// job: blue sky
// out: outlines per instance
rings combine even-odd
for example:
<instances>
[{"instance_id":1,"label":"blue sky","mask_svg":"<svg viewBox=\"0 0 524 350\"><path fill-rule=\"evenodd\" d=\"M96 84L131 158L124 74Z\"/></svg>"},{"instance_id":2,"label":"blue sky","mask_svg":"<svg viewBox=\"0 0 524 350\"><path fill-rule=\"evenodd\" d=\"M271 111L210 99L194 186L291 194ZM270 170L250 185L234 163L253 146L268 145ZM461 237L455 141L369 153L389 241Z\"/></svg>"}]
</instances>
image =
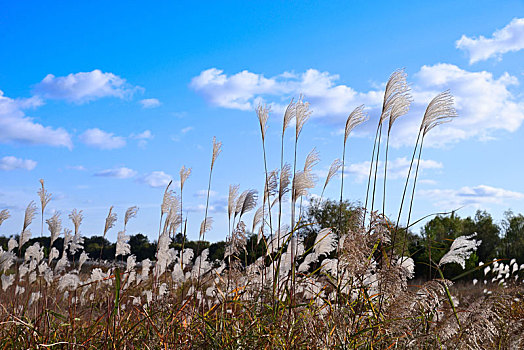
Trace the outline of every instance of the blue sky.
<instances>
[{"instance_id":1,"label":"blue sky","mask_svg":"<svg viewBox=\"0 0 524 350\"><path fill-rule=\"evenodd\" d=\"M279 167L280 133L283 107L293 98L303 94L313 113L299 140L299 165L314 146L320 153L321 161L315 169L320 184L310 193L319 195L330 163L341 155L343 125L348 114L359 104L365 104L371 121L355 130L348 144L345 199L364 201L367 167L385 82L396 68L406 68L414 99L410 112L395 123L391 144L386 213L393 215L397 212L405 172L425 105L439 92L449 89L455 97L459 119L431 132L425 146L413 217L462 207L459 215L471 215L478 209L487 209L499 221L507 209L524 212L523 162L519 158L523 149L524 91L524 5L521 1L361 2L202 2L194 3L156 2L152 4L133 2L1 2L0 22L0 209L8 208L13 216L0 226L0 235L20 233L25 205L37 198L40 177L54 197L46 209L46 218L58 209L66 222L66 216L74 207L84 212L83 234L101 234L109 206L114 205L120 219L128 206L140 206L138 216L129 225L130 233L142 232L155 239L164 185L172 178L176 184L181 165L193 168L184 188L184 211L188 214L189 235L193 239L202 220L213 135L224 145L215 167L212 182L211 213L216 223L207 238L217 240L225 238L227 215L224 210L229 184L240 184L240 189L263 189L264 175L259 128L254 108L260 100L273 106L268 125L268 159L270 169ZM326 196L338 198L340 176L329 184ZM292 162L292 133L286 135L286 160ZM107 236L114 241L121 222ZM32 224L33 235L39 235L39 225Z\"/></svg>"}]
</instances>

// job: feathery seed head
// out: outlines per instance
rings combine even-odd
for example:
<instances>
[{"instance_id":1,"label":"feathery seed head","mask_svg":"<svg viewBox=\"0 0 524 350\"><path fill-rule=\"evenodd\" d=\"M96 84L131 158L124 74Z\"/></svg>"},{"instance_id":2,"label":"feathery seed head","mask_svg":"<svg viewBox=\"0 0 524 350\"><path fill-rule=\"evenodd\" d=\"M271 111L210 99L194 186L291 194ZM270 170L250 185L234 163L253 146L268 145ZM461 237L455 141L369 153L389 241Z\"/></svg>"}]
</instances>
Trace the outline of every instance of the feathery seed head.
<instances>
[{"instance_id":1,"label":"feathery seed head","mask_svg":"<svg viewBox=\"0 0 524 350\"><path fill-rule=\"evenodd\" d=\"M73 222L75 229L75 234L78 234L79 230L79 228L83 219L83 217L82 210L78 211L75 207L69 215L69 219Z\"/></svg>"},{"instance_id":2,"label":"feathery seed head","mask_svg":"<svg viewBox=\"0 0 524 350\"><path fill-rule=\"evenodd\" d=\"M27 227L32 223L32 221L34 218L37 209L35 204L34 201L31 201L26 208L25 212L23 228L22 232L26 231Z\"/></svg>"},{"instance_id":3,"label":"feathery seed head","mask_svg":"<svg viewBox=\"0 0 524 350\"><path fill-rule=\"evenodd\" d=\"M324 255L329 255L337 246L337 235L329 228L323 228L317 235L314 245L314 251L317 256Z\"/></svg>"},{"instance_id":4,"label":"feathery seed head","mask_svg":"<svg viewBox=\"0 0 524 350\"><path fill-rule=\"evenodd\" d=\"M4 210L0 211L0 225L6 220L10 217L9 211L6 209L2 209Z\"/></svg>"},{"instance_id":5,"label":"feathery seed head","mask_svg":"<svg viewBox=\"0 0 524 350\"><path fill-rule=\"evenodd\" d=\"M216 159L221 152L222 142L218 142L216 141L216 137L213 137L213 149L212 156L211 169L213 169Z\"/></svg>"},{"instance_id":6,"label":"feathery seed head","mask_svg":"<svg viewBox=\"0 0 524 350\"><path fill-rule=\"evenodd\" d=\"M235 210L234 217L236 218L241 211L243 206L244 201L247 194L247 191L243 191L238 197L235 204Z\"/></svg>"},{"instance_id":7,"label":"feathery seed head","mask_svg":"<svg viewBox=\"0 0 524 350\"><path fill-rule=\"evenodd\" d=\"M388 131L389 133L391 130L393 125L397 118L407 113L413 100L408 87L405 91L398 93L392 101L391 106L389 122Z\"/></svg>"},{"instance_id":8,"label":"feathery seed head","mask_svg":"<svg viewBox=\"0 0 524 350\"><path fill-rule=\"evenodd\" d=\"M44 186L44 181L45 180L41 179L39 181L41 185L41 189L38 192L41 202L41 206L42 212L43 212L46 206L49 202L51 199L51 194L49 194L46 190Z\"/></svg>"},{"instance_id":9,"label":"feathery seed head","mask_svg":"<svg viewBox=\"0 0 524 350\"><path fill-rule=\"evenodd\" d=\"M251 210L256 206L256 202L258 198L257 191L255 190L245 190L238 198L235 207L235 217L240 214L240 217L247 212Z\"/></svg>"},{"instance_id":10,"label":"feathery seed head","mask_svg":"<svg viewBox=\"0 0 524 350\"><path fill-rule=\"evenodd\" d=\"M8 252L9 252L13 251L17 246L18 248L18 244L15 239L11 238L10 239L8 242Z\"/></svg>"},{"instance_id":11,"label":"feathery seed head","mask_svg":"<svg viewBox=\"0 0 524 350\"><path fill-rule=\"evenodd\" d=\"M246 213L252 210L256 205L256 204L258 197L258 192L255 190L249 190L244 192L247 194L244 197L244 198L240 212L240 218Z\"/></svg>"},{"instance_id":12,"label":"feathery seed head","mask_svg":"<svg viewBox=\"0 0 524 350\"><path fill-rule=\"evenodd\" d=\"M59 237L61 229L62 229L61 225L60 212L55 212L53 216L50 218L46 220L47 225L51 235L51 239L50 244L51 246L55 240Z\"/></svg>"},{"instance_id":13,"label":"feathery seed head","mask_svg":"<svg viewBox=\"0 0 524 350\"><path fill-rule=\"evenodd\" d=\"M331 165L326 178L324 186L322 192L322 194L330 181L336 174L338 172L342 165L342 163L339 158L335 159Z\"/></svg>"},{"instance_id":14,"label":"feathery seed head","mask_svg":"<svg viewBox=\"0 0 524 350\"><path fill-rule=\"evenodd\" d=\"M104 232L103 237L105 238L107 231L114 226L115 221L116 223L117 217L116 213L112 213L113 207L112 205L109 210L108 216L106 217L105 224Z\"/></svg>"},{"instance_id":15,"label":"feathery seed head","mask_svg":"<svg viewBox=\"0 0 524 350\"><path fill-rule=\"evenodd\" d=\"M126 226L129 220L132 218L136 217L138 209L138 207L137 206L133 206L129 208L128 208L125 214L124 226Z\"/></svg>"},{"instance_id":16,"label":"feathery seed head","mask_svg":"<svg viewBox=\"0 0 524 350\"><path fill-rule=\"evenodd\" d=\"M403 69L399 69L392 73L386 85L383 102L382 110L379 122L380 126L386 118L387 119L390 115L391 109L394 102L399 96L404 96L408 90L409 92L409 87L406 81L407 75Z\"/></svg>"},{"instance_id":17,"label":"feathery seed head","mask_svg":"<svg viewBox=\"0 0 524 350\"><path fill-rule=\"evenodd\" d=\"M185 182L191 173L192 169L191 168L187 168L187 170L183 165L180 171L180 176L181 190L182 192L183 188Z\"/></svg>"},{"instance_id":18,"label":"feathery seed head","mask_svg":"<svg viewBox=\"0 0 524 350\"><path fill-rule=\"evenodd\" d=\"M309 118L311 114L311 112L309 109L309 103L307 102L303 102L302 98L303 98L301 95L295 106L296 126L296 139L297 141L299 137L302 129L305 124Z\"/></svg>"},{"instance_id":19,"label":"feathery seed head","mask_svg":"<svg viewBox=\"0 0 524 350\"><path fill-rule=\"evenodd\" d=\"M228 206L228 218L231 219L232 214L236 207L235 204L236 199L238 194L239 186L240 185L230 185L229 187Z\"/></svg>"},{"instance_id":20,"label":"feathery seed head","mask_svg":"<svg viewBox=\"0 0 524 350\"><path fill-rule=\"evenodd\" d=\"M320 160L318 151L317 151L315 147L308 155L306 158L304 166L304 172L310 173L315 165L317 165Z\"/></svg>"},{"instance_id":21,"label":"feathery seed head","mask_svg":"<svg viewBox=\"0 0 524 350\"><path fill-rule=\"evenodd\" d=\"M293 179L293 183L292 200L294 203L299 198L308 194L308 190L315 187L316 180L314 176L310 172L298 171L295 175Z\"/></svg>"},{"instance_id":22,"label":"feathery seed head","mask_svg":"<svg viewBox=\"0 0 524 350\"><path fill-rule=\"evenodd\" d=\"M200 237L203 237L204 233L210 230L211 230L213 222L214 221L212 217L206 217L202 222L200 228Z\"/></svg>"},{"instance_id":23,"label":"feathery seed head","mask_svg":"<svg viewBox=\"0 0 524 350\"><path fill-rule=\"evenodd\" d=\"M474 233L474 234L466 236L461 236L455 239L452 244L449 251L442 257L438 265L439 267L445 264L452 263L458 263L465 270L465 262L473 252L477 250L482 241L473 239L478 234Z\"/></svg>"},{"instance_id":24,"label":"feathery seed head","mask_svg":"<svg viewBox=\"0 0 524 350\"><path fill-rule=\"evenodd\" d=\"M264 194L264 204L269 198L269 197L274 195L277 193L278 183L278 170L273 170L272 172L271 170L267 176L267 181L265 185Z\"/></svg>"},{"instance_id":25,"label":"feathery seed head","mask_svg":"<svg viewBox=\"0 0 524 350\"><path fill-rule=\"evenodd\" d=\"M258 104L257 109L256 107L256 112L260 125L261 134L263 143L265 140L265 136L267 128L267 121L269 116L270 108L266 103L266 105Z\"/></svg>"},{"instance_id":26,"label":"feathery seed head","mask_svg":"<svg viewBox=\"0 0 524 350\"><path fill-rule=\"evenodd\" d=\"M130 245L127 243L129 239L129 236L125 234L125 231L119 231L118 233L116 247L115 258L119 255L127 255L131 253L130 249Z\"/></svg>"},{"instance_id":27,"label":"feathery seed head","mask_svg":"<svg viewBox=\"0 0 524 350\"><path fill-rule=\"evenodd\" d=\"M359 105L361 106L356 107L350 114L347 119L345 127L344 140L344 146L352 130L359 125L364 122L368 120L368 116L364 112L364 105Z\"/></svg>"},{"instance_id":28,"label":"feathery seed head","mask_svg":"<svg viewBox=\"0 0 524 350\"><path fill-rule=\"evenodd\" d=\"M172 179L166 187L165 191L164 192L163 200L161 206L161 215L163 215L169 212L173 198L173 191L168 189L172 183Z\"/></svg>"},{"instance_id":29,"label":"feathery seed head","mask_svg":"<svg viewBox=\"0 0 524 350\"><path fill-rule=\"evenodd\" d=\"M293 98L290 103L288 105L284 114L283 123L283 127L282 134L284 134L286 129L290 125L291 121L295 118L296 114L296 110L294 100L293 102Z\"/></svg>"},{"instance_id":30,"label":"feathery seed head","mask_svg":"<svg viewBox=\"0 0 524 350\"><path fill-rule=\"evenodd\" d=\"M291 182L290 178L291 174L291 169L290 165L286 163L281 170L280 174L279 189L279 195L278 197L280 201L282 200L284 196L289 190L288 186Z\"/></svg>"},{"instance_id":31,"label":"feathery seed head","mask_svg":"<svg viewBox=\"0 0 524 350\"><path fill-rule=\"evenodd\" d=\"M433 128L441 124L449 122L458 115L453 105L454 103L454 99L449 90L443 92L438 94L429 104L426 109L421 125L420 129L423 133L425 135Z\"/></svg>"}]
</instances>

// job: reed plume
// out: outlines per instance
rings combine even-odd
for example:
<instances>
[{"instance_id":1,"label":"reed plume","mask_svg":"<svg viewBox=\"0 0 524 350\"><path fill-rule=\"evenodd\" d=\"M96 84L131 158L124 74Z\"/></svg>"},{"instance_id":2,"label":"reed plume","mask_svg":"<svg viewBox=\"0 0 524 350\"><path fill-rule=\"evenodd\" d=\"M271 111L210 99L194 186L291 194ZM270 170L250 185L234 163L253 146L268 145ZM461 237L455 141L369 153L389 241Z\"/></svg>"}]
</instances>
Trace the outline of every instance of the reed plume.
<instances>
[{"instance_id":1,"label":"reed plume","mask_svg":"<svg viewBox=\"0 0 524 350\"><path fill-rule=\"evenodd\" d=\"M409 88L406 81L406 75L403 69L399 69L392 73L386 85L381 111L375 137L371 160L366 193L366 198L364 207L365 209L363 217L363 226L364 224L367 210L369 195L372 173L375 168L371 204L371 212L373 211L376 188L376 183L378 167L378 161L379 157L383 123L390 115L391 109L394 104L396 99L400 96L403 96L408 88ZM376 157L375 154L375 149L376 151Z\"/></svg>"},{"instance_id":2,"label":"reed plume","mask_svg":"<svg viewBox=\"0 0 524 350\"><path fill-rule=\"evenodd\" d=\"M60 212L55 212L53 216L50 218L46 220L46 222L51 235L50 238L50 247L52 246L55 240L59 237L62 228L61 224L62 225L60 217Z\"/></svg>"},{"instance_id":3,"label":"reed plume","mask_svg":"<svg viewBox=\"0 0 524 350\"><path fill-rule=\"evenodd\" d=\"M405 85L405 80L406 76L404 76L403 84L395 96L392 100L391 105L387 135L384 166L383 199L382 214L385 215L386 188L387 174L388 155L390 135L394 122L400 117L408 112L411 104L413 100L410 93L410 89L406 83Z\"/></svg>"},{"instance_id":4,"label":"reed plume","mask_svg":"<svg viewBox=\"0 0 524 350\"><path fill-rule=\"evenodd\" d=\"M351 132L358 126L368 120L369 117L364 112L364 105L360 105L353 110L348 117L346 121L344 133L343 152L342 156L341 171L341 185L340 198L339 229L339 233L342 233L341 230L342 202L343 198L344 173L345 167L345 160L346 146L347 140ZM328 180L326 178L326 183L324 189L327 184ZM330 176L333 177L336 171ZM329 178L329 171L328 176Z\"/></svg>"},{"instance_id":5,"label":"reed plume","mask_svg":"<svg viewBox=\"0 0 524 350\"><path fill-rule=\"evenodd\" d=\"M105 220L105 225L103 235L104 240L102 243L101 249L100 250L99 259L102 259L102 255L105 243L105 238L108 231L110 229L114 226L114 224L117 220L117 214L112 212L113 210L113 206L111 206L109 210L108 214Z\"/></svg>"},{"instance_id":6,"label":"reed plume","mask_svg":"<svg viewBox=\"0 0 524 350\"><path fill-rule=\"evenodd\" d=\"M40 198L41 204L41 237L43 237L44 216L44 212L45 208L51 199L52 195L48 193L44 186L44 181L45 180L41 179L39 181L41 185L41 189L37 192Z\"/></svg>"},{"instance_id":7,"label":"reed plume","mask_svg":"<svg viewBox=\"0 0 524 350\"><path fill-rule=\"evenodd\" d=\"M342 166L342 162L337 157L332 163L328 171L324 184L319 202L319 204L322 200L323 195L325 190L327 186L331 180L336 174Z\"/></svg>"},{"instance_id":8,"label":"reed plume","mask_svg":"<svg viewBox=\"0 0 524 350\"><path fill-rule=\"evenodd\" d=\"M75 234L79 233L79 228L82 222L83 218L83 211L81 210L79 211L78 212L76 208L72 210L73 211L69 214L69 218L73 223L75 231L74 230Z\"/></svg>"},{"instance_id":9,"label":"reed plume","mask_svg":"<svg viewBox=\"0 0 524 350\"><path fill-rule=\"evenodd\" d=\"M127 224L131 218L137 217L136 216L138 211L138 207L137 206L133 206L131 207L130 207L126 210L124 222L124 233L126 230Z\"/></svg>"},{"instance_id":10,"label":"reed plume","mask_svg":"<svg viewBox=\"0 0 524 350\"><path fill-rule=\"evenodd\" d=\"M18 246L19 252L24 244L29 240L31 236L31 232L28 228L29 226L32 222L36 213L37 208L34 202L35 201L31 201L26 208L24 216L24 219L23 228L20 235L19 242Z\"/></svg>"},{"instance_id":11,"label":"reed plume","mask_svg":"<svg viewBox=\"0 0 524 350\"><path fill-rule=\"evenodd\" d=\"M394 239L395 239L402 212L403 206L411 172L417 150L418 148L418 158L416 164L415 174L412 189L408 215L406 226L407 231L409 228L416 185L421 158L421 154L425 137L429 131L439 125L450 122L458 116L458 115L454 107L454 99L449 90L440 93L435 97L431 101L428 105L424 114L419 130L413 153L408 172L399 209L399 212L396 226ZM403 256L406 244L406 240L404 240L401 256ZM429 267L429 272L431 277L431 261ZM431 250L429 254L431 257Z\"/></svg>"},{"instance_id":12,"label":"reed plume","mask_svg":"<svg viewBox=\"0 0 524 350\"><path fill-rule=\"evenodd\" d=\"M9 210L6 209L2 209L4 210L0 211L0 225L1 227L2 223L10 217Z\"/></svg>"}]
</instances>

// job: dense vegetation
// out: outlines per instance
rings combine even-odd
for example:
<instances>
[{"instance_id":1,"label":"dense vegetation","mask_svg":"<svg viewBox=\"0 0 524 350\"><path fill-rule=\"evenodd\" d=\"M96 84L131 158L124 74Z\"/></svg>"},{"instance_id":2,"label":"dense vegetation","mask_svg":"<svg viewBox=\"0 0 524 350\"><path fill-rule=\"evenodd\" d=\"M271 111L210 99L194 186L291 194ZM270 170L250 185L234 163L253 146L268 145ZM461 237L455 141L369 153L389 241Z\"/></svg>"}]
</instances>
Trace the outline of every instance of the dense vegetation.
<instances>
[{"instance_id":1,"label":"dense vegetation","mask_svg":"<svg viewBox=\"0 0 524 350\"><path fill-rule=\"evenodd\" d=\"M406 238L408 255L413 258L415 265L415 278L427 280L435 277L436 270L429 276L428 264L430 251L434 260L439 260L448 251L454 238L475 234L482 243L466 262L467 269L471 270L480 262L487 262L495 259L524 261L524 215L506 211L504 220L497 224L488 212L479 210L473 217L462 218L454 213L447 215L437 215L426 223L418 234L411 232L405 233L405 228L399 228L399 232ZM314 201L307 211L298 233L303 237L306 250L313 247L315 239L322 227L337 227L339 214L342 213L342 232L357 228L360 209L359 205L348 201L339 202L327 199L320 204ZM101 260L112 261L115 257L116 243L112 243L100 236L84 237L84 250L92 260L100 259L100 252L102 248ZM145 234L138 233L129 237L130 251L138 263L145 259L155 260L157 240L151 242ZM208 259L212 261L224 259L226 241L213 242L185 240L185 248L196 250L209 249ZM246 252L249 264L264 255L263 245L256 243L257 239L256 234L248 233ZM50 237L37 237L29 240L28 244L21 249L22 256L28 247L37 242L44 248L44 256L48 258ZM179 232L174 238L169 248L182 249L183 237ZM444 270L445 276L455 276L461 273L459 266L447 266ZM6 251L10 237L0 236L0 246ZM52 245L61 251L63 250L63 238L58 238ZM469 280L480 277L481 272L467 274L462 279ZM80 251L68 257L72 261L79 259ZM12 236L18 241L18 235ZM120 257L117 261L123 261Z\"/></svg>"},{"instance_id":2,"label":"dense vegetation","mask_svg":"<svg viewBox=\"0 0 524 350\"><path fill-rule=\"evenodd\" d=\"M417 177L424 138L430 130L457 117L449 91L438 94L429 104L422 119L396 219L384 216L387 184L387 156L390 132L396 119L407 113L412 100L404 71L398 70L392 74L386 86L372 153L365 204L354 204L343 200L345 151L349 133L367 119L362 105L351 112L346 122L342 160L336 159L327 174L320 198L329 182L340 172L340 200L313 201L304 214L300 204L317 182L312 170L319 160L316 150L309 152L302 169L296 159L300 132L310 115L308 104L301 99L288 105L284 114L279 169L268 171L265 138L269 107L260 105L256 110L260 126L265 174L260 200L256 189L239 193L239 186L231 185L228 198L228 228L225 241L211 244L204 239L214 220L207 215L214 164L221 151L221 143L213 140L206 206L197 241L187 241L182 205L183 187L192 170L181 167L178 193L167 185L162 199L158 240L150 243L145 235L127 236L127 223L137 215L137 207L129 207L115 245L104 239L117 220L113 207L108 210L103 236L81 237L80 230L84 214L74 208L68 216L75 231L62 227L62 218L58 212L47 218L45 209L51 198L42 179L39 194L41 224L46 223L51 237L31 239L30 227L39 209L33 201L26 207L23 228L19 235L1 241L0 254L0 348L182 349L382 349L401 348L424 349L524 349L523 216L510 214L497 226L487 212L479 212L472 218L463 219L454 214L435 217L425 225L420 236L409 231ZM285 164L285 130L292 125L295 129L294 160ZM380 148L385 148L382 184L378 175ZM244 216L258 206L249 229ZM9 210L0 210L0 225L10 217ZM290 216L283 215L283 207L290 205ZM382 207L374 194L381 191ZM406 210L408 219L400 221ZM412 282L416 272L420 279Z\"/></svg>"}]
</instances>

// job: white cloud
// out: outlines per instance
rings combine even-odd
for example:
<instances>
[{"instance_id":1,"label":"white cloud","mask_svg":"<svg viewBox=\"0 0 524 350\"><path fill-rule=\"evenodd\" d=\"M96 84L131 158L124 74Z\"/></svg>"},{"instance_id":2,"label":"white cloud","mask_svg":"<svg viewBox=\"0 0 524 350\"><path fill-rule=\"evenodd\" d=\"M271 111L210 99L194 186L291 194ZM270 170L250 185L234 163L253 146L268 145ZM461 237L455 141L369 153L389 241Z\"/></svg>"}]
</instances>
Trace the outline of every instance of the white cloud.
<instances>
[{"instance_id":1,"label":"white cloud","mask_svg":"<svg viewBox=\"0 0 524 350\"><path fill-rule=\"evenodd\" d=\"M139 101L142 106L142 108L144 108L146 109L159 107L161 104L161 103L158 99L154 98L151 98L147 99L143 99Z\"/></svg>"},{"instance_id":2,"label":"white cloud","mask_svg":"<svg viewBox=\"0 0 524 350\"><path fill-rule=\"evenodd\" d=\"M432 130L425 142L426 146L439 147L462 140L473 138L489 141L498 130L513 132L519 128L524 118L524 102L519 101L513 90L519 83L517 78L506 73L498 77L487 71L473 72L465 70L451 64L440 63L430 66L423 66L414 76L413 90L414 102L409 114L398 119L392 131L392 144L396 146L411 145L415 140L422 116L429 101L440 92L450 89L456 100L456 106L459 116L453 122ZM258 102L265 101L271 104L274 112L281 113L288 100L303 93L306 101L310 102L314 117L342 127L348 114L358 105L365 104L372 120L354 131L360 135L370 133L374 127L382 103L383 91L376 89L360 92L347 85L337 83L338 75L311 69L299 74L285 73L267 79L262 75L245 71L229 76L216 68L212 68L201 73L192 79L191 86L200 93L212 104L219 107L252 111Z\"/></svg>"},{"instance_id":3,"label":"white cloud","mask_svg":"<svg viewBox=\"0 0 524 350\"><path fill-rule=\"evenodd\" d=\"M163 187L167 186L170 181L172 180L172 176L163 172L164 171L154 171L150 173L145 175L140 178L140 182L147 184L152 187Z\"/></svg>"},{"instance_id":4,"label":"white cloud","mask_svg":"<svg viewBox=\"0 0 524 350\"><path fill-rule=\"evenodd\" d=\"M190 126L189 126L187 127L186 127L182 129L181 128L181 133L184 134L188 133L190 131L194 130L194 127Z\"/></svg>"},{"instance_id":5,"label":"white cloud","mask_svg":"<svg viewBox=\"0 0 524 350\"><path fill-rule=\"evenodd\" d=\"M488 71L472 72L464 70L454 65L441 63L431 66L423 66L415 75L415 83L413 87L414 102L411 115L418 117L407 116L400 118L393 130L396 144L407 144L410 139L414 139L420 124L420 120L425 110L427 104L435 95L448 88L455 97L455 104L459 117L449 123L434 129L428 134L426 145L437 147L467 139L474 138L481 140L489 140L499 131L514 132L520 127L524 119L524 102L519 101L512 91L512 87L519 85L518 78L505 73L498 78Z\"/></svg>"},{"instance_id":6,"label":"white cloud","mask_svg":"<svg viewBox=\"0 0 524 350\"><path fill-rule=\"evenodd\" d=\"M68 166L65 168L72 170L80 171L84 171L87 169L83 166L81 165L77 165L75 166Z\"/></svg>"},{"instance_id":7,"label":"white cloud","mask_svg":"<svg viewBox=\"0 0 524 350\"><path fill-rule=\"evenodd\" d=\"M109 177L121 179L125 179L134 177L137 173L135 170L125 167L118 167L120 168L109 169L103 170L94 174L95 176L104 177Z\"/></svg>"},{"instance_id":8,"label":"white cloud","mask_svg":"<svg viewBox=\"0 0 524 350\"><path fill-rule=\"evenodd\" d=\"M430 179L418 179L417 182L418 184L435 185L437 184L437 181Z\"/></svg>"},{"instance_id":9,"label":"white cloud","mask_svg":"<svg viewBox=\"0 0 524 350\"><path fill-rule=\"evenodd\" d=\"M422 190L417 193L431 200L435 205L444 210L455 209L460 206L469 205L477 207L488 204L506 204L508 200L522 200L524 197L523 193L516 192L484 185L480 185L473 187L463 187L459 190L445 189Z\"/></svg>"},{"instance_id":10,"label":"white cloud","mask_svg":"<svg viewBox=\"0 0 524 350\"><path fill-rule=\"evenodd\" d=\"M190 85L194 89L203 95L211 104L221 107L248 111L252 111L259 102L273 95L277 100L271 102L273 112L281 112L292 97L296 97L300 94L304 94L308 102L310 102L315 116L320 117L324 116L337 117L344 116L359 104L380 104L381 94L377 91L371 91L367 93L360 93L348 86L335 84L340 76L312 69L308 69L305 73L298 74L287 72L273 77L267 78L262 75L245 71L229 76L224 74L222 70L212 68L201 72L199 76L193 78Z\"/></svg>"},{"instance_id":11,"label":"white cloud","mask_svg":"<svg viewBox=\"0 0 524 350\"><path fill-rule=\"evenodd\" d=\"M388 160L388 171L387 175L389 180L405 179L409 169L410 161L405 157ZM370 160L358 163L353 163L345 166L344 177L353 176L356 182L360 183L368 179L369 174ZM432 160L421 159L419 169L419 175L425 171L431 169L435 170L443 168L443 164L439 162ZM328 173L328 168L314 171L318 177L321 184L324 182ZM377 173L377 178L383 178L384 170L384 162L380 161ZM415 159L412 171L412 177L417 163ZM338 170L337 177L341 176L341 170Z\"/></svg>"},{"instance_id":12,"label":"white cloud","mask_svg":"<svg viewBox=\"0 0 524 350\"><path fill-rule=\"evenodd\" d=\"M501 59L502 54L509 52L514 52L524 49L524 18L515 18L502 29L497 30L493 33L491 38L487 38L481 35L477 38L471 38L465 35L456 41L456 47L465 51L469 54L469 63L472 64L479 61L486 60L492 57L496 57Z\"/></svg>"},{"instance_id":13,"label":"white cloud","mask_svg":"<svg viewBox=\"0 0 524 350\"><path fill-rule=\"evenodd\" d=\"M228 209L228 206L227 199L219 199L221 200L216 200L210 203L209 202L208 211L210 213L218 214L221 213L227 213ZM201 212L201 213L205 212L206 207L205 204L199 204L197 205L190 205L185 207L184 210L186 210L189 212Z\"/></svg>"},{"instance_id":14,"label":"white cloud","mask_svg":"<svg viewBox=\"0 0 524 350\"><path fill-rule=\"evenodd\" d=\"M50 99L62 99L70 102L83 103L105 97L111 97L124 98L132 95L139 88L129 86L124 79L112 73L105 73L97 69L90 72L86 72L72 73L66 76L59 77L49 74L39 83L34 87L34 94Z\"/></svg>"},{"instance_id":15,"label":"white cloud","mask_svg":"<svg viewBox=\"0 0 524 350\"><path fill-rule=\"evenodd\" d=\"M392 159L388 161L387 170L388 170L387 177L392 180L399 179L405 179L408 173L410 162L406 157ZM351 164L345 167L345 174L348 173L355 176L357 183L367 179L369 175L370 161L366 161L364 162ZM427 169L442 169L443 167L442 163L432 160L421 159L419 168L419 172L422 172ZM384 163L380 160L377 174L378 178L382 178L384 173ZM412 175L417 164L417 160L415 160L413 166Z\"/></svg>"},{"instance_id":16,"label":"white cloud","mask_svg":"<svg viewBox=\"0 0 524 350\"><path fill-rule=\"evenodd\" d=\"M195 197L202 198L206 198L207 196L208 191L204 189L200 190L195 193L194 194ZM209 193L210 197L214 197L218 194L216 191L210 190Z\"/></svg>"},{"instance_id":17,"label":"white cloud","mask_svg":"<svg viewBox=\"0 0 524 350\"><path fill-rule=\"evenodd\" d=\"M132 134L131 133L130 138L138 140L138 143L139 147L144 147L147 145L147 141L153 139L154 137L150 130L145 130L144 132L137 134Z\"/></svg>"},{"instance_id":18,"label":"white cloud","mask_svg":"<svg viewBox=\"0 0 524 350\"><path fill-rule=\"evenodd\" d=\"M150 130L146 130L141 133L137 134L132 134L131 133L130 138L140 140L149 140L155 138Z\"/></svg>"},{"instance_id":19,"label":"white cloud","mask_svg":"<svg viewBox=\"0 0 524 350\"><path fill-rule=\"evenodd\" d=\"M36 161L28 159L23 159L17 158L13 156L6 156L0 159L0 170L8 171L18 169L28 170L32 170L36 167L37 163Z\"/></svg>"},{"instance_id":20,"label":"white cloud","mask_svg":"<svg viewBox=\"0 0 524 350\"><path fill-rule=\"evenodd\" d=\"M97 128L87 130L79 137L82 142L89 146L90 146L102 149L115 149L124 147L126 144L125 137L116 136L112 133L106 132Z\"/></svg>"},{"instance_id":21,"label":"white cloud","mask_svg":"<svg viewBox=\"0 0 524 350\"><path fill-rule=\"evenodd\" d=\"M60 146L64 146L70 149L73 147L70 134L62 128L54 128L34 122L33 118L26 116L24 109L26 108L37 107L41 105L42 101L36 97L25 99L15 100L4 96L3 92L0 89L0 142L5 143L15 143L41 145Z\"/></svg>"}]
</instances>

